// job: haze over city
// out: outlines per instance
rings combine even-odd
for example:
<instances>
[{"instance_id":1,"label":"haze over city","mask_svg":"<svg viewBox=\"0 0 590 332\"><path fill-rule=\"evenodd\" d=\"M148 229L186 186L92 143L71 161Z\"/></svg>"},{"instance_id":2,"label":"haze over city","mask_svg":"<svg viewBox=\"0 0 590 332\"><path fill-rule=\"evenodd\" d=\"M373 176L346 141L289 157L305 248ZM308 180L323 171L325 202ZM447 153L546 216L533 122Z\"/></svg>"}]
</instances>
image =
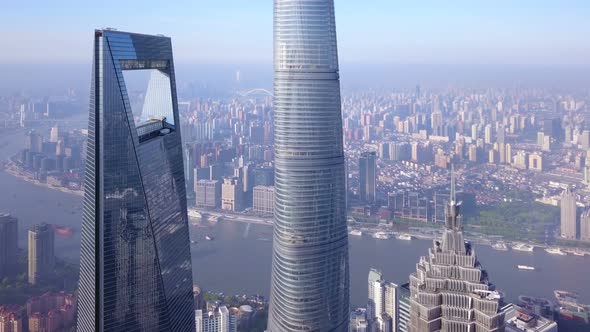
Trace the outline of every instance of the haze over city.
<instances>
[{"instance_id":1,"label":"haze over city","mask_svg":"<svg viewBox=\"0 0 590 332\"><path fill-rule=\"evenodd\" d=\"M590 331L590 47L588 43L590 3L581 0L549 1L366 1L330 0L116 1L86 2L60 0L1 3L0 9L0 121L0 331L196 331L200 332L281 331L394 332L477 331L519 332Z\"/></svg>"}]
</instances>

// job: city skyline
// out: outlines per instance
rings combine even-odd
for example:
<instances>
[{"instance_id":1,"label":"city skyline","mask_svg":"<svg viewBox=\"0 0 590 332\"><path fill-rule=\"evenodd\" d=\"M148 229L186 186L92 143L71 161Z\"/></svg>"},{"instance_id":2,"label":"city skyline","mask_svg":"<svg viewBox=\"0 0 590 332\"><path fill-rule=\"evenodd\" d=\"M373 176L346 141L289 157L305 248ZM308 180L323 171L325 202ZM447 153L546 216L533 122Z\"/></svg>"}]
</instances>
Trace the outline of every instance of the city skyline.
<instances>
[{"instance_id":1,"label":"city skyline","mask_svg":"<svg viewBox=\"0 0 590 332\"><path fill-rule=\"evenodd\" d=\"M590 4L580 1L473 1L406 3L377 0L366 3L342 0L191 1L176 0L166 3L105 1L84 6L71 0L48 3L8 3L0 28L16 30L0 37L10 50L0 54L0 181L0 194L0 331L20 332L59 331L301 332L305 331L414 332L468 330L506 332L590 332L590 263L590 49L586 45Z\"/></svg>"},{"instance_id":2,"label":"city skyline","mask_svg":"<svg viewBox=\"0 0 590 332\"><path fill-rule=\"evenodd\" d=\"M336 2L336 8L339 18L341 59L343 63L462 64L590 64L590 49L584 45L590 25L583 15L589 4L580 0L570 0L562 2L525 0L517 3L508 0L479 2L459 1L452 6L431 0L419 5L409 2L393 2L378 0L370 3ZM10 45L7 52L0 54L0 63L87 63L92 46L87 37L95 27L111 27L126 31L143 31L147 33L168 35L175 40L176 63L270 63L272 50L272 14L270 1L250 2L246 5L238 0L218 2L181 0L167 4L127 2L123 4L108 0L99 4L83 4L68 0L59 0L48 6L45 2L27 3L9 3L4 5L0 29L17 32L0 36L0 43Z\"/></svg>"}]
</instances>

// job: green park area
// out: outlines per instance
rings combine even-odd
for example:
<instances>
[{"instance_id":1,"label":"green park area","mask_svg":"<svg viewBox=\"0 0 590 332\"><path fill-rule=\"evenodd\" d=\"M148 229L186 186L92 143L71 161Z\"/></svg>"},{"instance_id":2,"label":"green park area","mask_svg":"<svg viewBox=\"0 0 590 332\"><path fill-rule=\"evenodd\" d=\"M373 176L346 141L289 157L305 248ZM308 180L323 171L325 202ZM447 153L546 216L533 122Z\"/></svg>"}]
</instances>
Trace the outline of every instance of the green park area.
<instances>
[{"instance_id":1,"label":"green park area","mask_svg":"<svg viewBox=\"0 0 590 332\"><path fill-rule=\"evenodd\" d=\"M508 240L527 240L544 242L547 236L551 237L553 235L545 233L552 229L559 221L559 208L554 206L545 205L537 202L520 202L507 202L492 206L480 206L470 215L466 216L465 225L466 231L475 232L488 235L498 235L503 237Z\"/></svg>"},{"instance_id":2,"label":"green park area","mask_svg":"<svg viewBox=\"0 0 590 332\"><path fill-rule=\"evenodd\" d=\"M559 223L559 208L543 204L530 200L507 202L494 205L484 206L472 204L463 207L464 217L464 225L466 233L501 236L510 241L532 241L539 242L552 241L553 232ZM410 228L437 228L443 225L403 218L397 218L387 222L396 231L406 231ZM353 220L352 225L377 225L381 221L375 216L366 216L355 214L349 220Z\"/></svg>"}]
</instances>

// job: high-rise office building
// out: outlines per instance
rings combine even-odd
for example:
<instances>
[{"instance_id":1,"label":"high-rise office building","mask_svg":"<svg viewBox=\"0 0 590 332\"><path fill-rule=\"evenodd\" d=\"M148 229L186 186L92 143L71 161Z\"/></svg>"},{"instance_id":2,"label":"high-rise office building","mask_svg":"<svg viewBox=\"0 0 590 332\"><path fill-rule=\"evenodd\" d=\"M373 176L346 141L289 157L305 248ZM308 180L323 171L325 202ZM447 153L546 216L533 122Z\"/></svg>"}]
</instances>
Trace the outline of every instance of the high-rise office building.
<instances>
[{"instance_id":1,"label":"high-rise office building","mask_svg":"<svg viewBox=\"0 0 590 332\"><path fill-rule=\"evenodd\" d=\"M195 194L196 192L196 207L201 208L205 208L214 209L220 207L221 197L221 183L216 180L197 180L196 183Z\"/></svg>"},{"instance_id":2,"label":"high-rise office building","mask_svg":"<svg viewBox=\"0 0 590 332\"><path fill-rule=\"evenodd\" d=\"M230 311L226 306L220 306L211 311L196 310L195 312L196 332L237 332L236 315Z\"/></svg>"},{"instance_id":3,"label":"high-rise office building","mask_svg":"<svg viewBox=\"0 0 590 332\"><path fill-rule=\"evenodd\" d=\"M195 171L192 149L192 148L188 143L184 148L184 170L185 180L187 195L192 195L195 191L195 178L194 180Z\"/></svg>"},{"instance_id":4,"label":"high-rise office building","mask_svg":"<svg viewBox=\"0 0 590 332\"><path fill-rule=\"evenodd\" d=\"M391 142L389 145L389 154L390 160L398 161L409 160L410 158L411 151L410 150L410 146L408 143L402 142Z\"/></svg>"},{"instance_id":5,"label":"high-rise office building","mask_svg":"<svg viewBox=\"0 0 590 332\"><path fill-rule=\"evenodd\" d=\"M108 29L95 31L93 72L91 91L85 179L85 190L81 242L81 259L77 327L79 331L195 331L192 285L192 273L182 149L171 42L169 37L127 33ZM127 91L124 73L134 70L149 70L151 74L140 115L133 112Z\"/></svg>"},{"instance_id":6,"label":"high-rise office building","mask_svg":"<svg viewBox=\"0 0 590 332\"><path fill-rule=\"evenodd\" d=\"M260 214L267 215L272 215L274 211L274 186L255 186L253 189L253 211Z\"/></svg>"},{"instance_id":7,"label":"high-rise office building","mask_svg":"<svg viewBox=\"0 0 590 332\"><path fill-rule=\"evenodd\" d=\"M577 224L576 201L576 194L568 186L561 196L560 207L560 213L561 217L560 221L561 225L561 237L573 240L577 238Z\"/></svg>"},{"instance_id":8,"label":"high-rise office building","mask_svg":"<svg viewBox=\"0 0 590 332\"><path fill-rule=\"evenodd\" d=\"M471 144L468 148L468 158L470 162L474 162L474 163L478 162L477 156L478 154L478 150L476 145Z\"/></svg>"},{"instance_id":9,"label":"high-rise office building","mask_svg":"<svg viewBox=\"0 0 590 332\"><path fill-rule=\"evenodd\" d=\"M542 171L543 169L543 157L540 153L534 152L529 155L529 159L528 166L530 170L538 171Z\"/></svg>"},{"instance_id":10,"label":"high-rise office building","mask_svg":"<svg viewBox=\"0 0 590 332\"><path fill-rule=\"evenodd\" d=\"M369 152L363 152L359 159L359 193L361 201L369 203L374 203L376 195L376 154L373 150Z\"/></svg>"},{"instance_id":11,"label":"high-rise office building","mask_svg":"<svg viewBox=\"0 0 590 332\"><path fill-rule=\"evenodd\" d=\"M16 274L17 265L18 237L18 220L7 213L0 213L0 281L6 277L12 276Z\"/></svg>"},{"instance_id":12,"label":"high-rise office building","mask_svg":"<svg viewBox=\"0 0 590 332\"><path fill-rule=\"evenodd\" d=\"M435 136L442 136L443 134L443 128L444 120L442 112L440 110L435 110L431 115L431 134ZM436 109L438 108L438 99L433 106Z\"/></svg>"},{"instance_id":13,"label":"high-rise office building","mask_svg":"<svg viewBox=\"0 0 590 332\"><path fill-rule=\"evenodd\" d=\"M31 130L28 134L27 136L26 147L29 151L33 152L38 153L42 152L43 138L40 134L33 130Z\"/></svg>"},{"instance_id":14,"label":"high-rise office building","mask_svg":"<svg viewBox=\"0 0 590 332\"><path fill-rule=\"evenodd\" d=\"M506 143L505 142L506 138L506 133L504 125L498 125L497 129L497 133L496 142L500 144Z\"/></svg>"},{"instance_id":15,"label":"high-rise office building","mask_svg":"<svg viewBox=\"0 0 590 332\"><path fill-rule=\"evenodd\" d=\"M582 214L580 218L580 239L583 241L590 241L590 209L586 209Z\"/></svg>"},{"instance_id":16,"label":"high-rise office building","mask_svg":"<svg viewBox=\"0 0 590 332\"><path fill-rule=\"evenodd\" d=\"M358 309L350 313L350 315L349 332L370 332L370 328L368 322L366 318L366 310L362 309Z\"/></svg>"},{"instance_id":17,"label":"high-rise office building","mask_svg":"<svg viewBox=\"0 0 590 332\"><path fill-rule=\"evenodd\" d=\"M28 233L28 279L29 283L34 285L45 280L54 273L55 264L54 241L55 236L53 228L49 225L44 223L43 224L35 225Z\"/></svg>"},{"instance_id":18,"label":"high-rise office building","mask_svg":"<svg viewBox=\"0 0 590 332\"><path fill-rule=\"evenodd\" d=\"M398 323L397 332L408 332L410 323L410 313L411 309L410 300L411 295L409 282L398 287Z\"/></svg>"},{"instance_id":19,"label":"high-rise office building","mask_svg":"<svg viewBox=\"0 0 590 332\"><path fill-rule=\"evenodd\" d=\"M504 315L502 298L493 285L489 280L487 272L481 266L470 243L464 240L463 235L462 216L460 212L460 203L456 202L454 176L452 176L451 187L451 198L447 207L444 231L442 241L433 240L434 247L429 250L428 256L421 257L417 265L417 271L410 276L410 313L409 332L446 331L504 331Z\"/></svg>"},{"instance_id":20,"label":"high-rise office building","mask_svg":"<svg viewBox=\"0 0 590 332\"><path fill-rule=\"evenodd\" d=\"M240 179L236 177L231 178L224 178L222 185L222 202L221 207L223 210L227 210L235 212L237 211L241 211L244 209L243 202L243 185Z\"/></svg>"},{"instance_id":21,"label":"high-rise office building","mask_svg":"<svg viewBox=\"0 0 590 332\"><path fill-rule=\"evenodd\" d=\"M484 128L484 143L487 144L492 144L492 128L491 124L487 124Z\"/></svg>"},{"instance_id":22,"label":"high-rise office building","mask_svg":"<svg viewBox=\"0 0 590 332\"><path fill-rule=\"evenodd\" d=\"M398 289L398 285L392 282L385 282L384 289L383 309L382 318L385 316L386 320L383 321L388 321L388 327L391 332L397 331L399 316L398 302L399 304Z\"/></svg>"},{"instance_id":23,"label":"high-rise office building","mask_svg":"<svg viewBox=\"0 0 590 332\"><path fill-rule=\"evenodd\" d=\"M433 194L434 207L433 222L441 224L445 222L445 211L449 200L449 196L448 192L446 193L438 192Z\"/></svg>"},{"instance_id":24,"label":"high-rise office building","mask_svg":"<svg viewBox=\"0 0 590 332\"><path fill-rule=\"evenodd\" d=\"M275 197L273 256L268 332L305 331L347 331L349 321L349 285L348 240L345 203L345 179L340 90L333 0L274 0L274 59L275 79L274 83Z\"/></svg>"},{"instance_id":25,"label":"high-rise office building","mask_svg":"<svg viewBox=\"0 0 590 332\"><path fill-rule=\"evenodd\" d=\"M376 291L375 286L376 284L381 282L383 279L381 271L374 269L370 269L368 277L368 293L367 314L367 318L369 322L370 322L376 318L378 314L377 303L378 302L375 298Z\"/></svg>"},{"instance_id":26,"label":"high-rise office building","mask_svg":"<svg viewBox=\"0 0 590 332\"><path fill-rule=\"evenodd\" d=\"M396 331L398 322L398 304L397 285L393 283L385 281L382 277L381 272L375 269L371 269L368 278L368 301L366 313L366 317L370 330L376 332L381 332Z\"/></svg>"},{"instance_id":27,"label":"high-rise office building","mask_svg":"<svg viewBox=\"0 0 590 332\"><path fill-rule=\"evenodd\" d=\"M59 128L56 124L56 126L52 127L50 133L50 137L49 141L52 142L57 143L59 138Z\"/></svg>"},{"instance_id":28,"label":"high-rise office building","mask_svg":"<svg viewBox=\"0 0 590 332\"><path fill-rule=\"evenodd\" d=\"M378 156L380 159L389 160L390 158L389 151L390 153L390 143L388 142L380 142L378 146Z\"/></svg>"}]
</instances>

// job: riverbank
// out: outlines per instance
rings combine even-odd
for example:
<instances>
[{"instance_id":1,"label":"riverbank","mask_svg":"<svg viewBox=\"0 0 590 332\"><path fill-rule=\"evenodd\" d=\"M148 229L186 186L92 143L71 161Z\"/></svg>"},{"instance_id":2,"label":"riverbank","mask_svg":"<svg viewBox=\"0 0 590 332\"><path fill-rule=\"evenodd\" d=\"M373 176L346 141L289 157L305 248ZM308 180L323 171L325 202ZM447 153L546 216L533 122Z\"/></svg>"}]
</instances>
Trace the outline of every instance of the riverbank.
<instances>
[{"instance_id":1,"label":"riverbank","mask_svg":"<svg viewBox=\"0 0 590 332\"><path fill-rule=\"evenodd\" d=\"M34 178L34 175L21 169L17 164L10 160L4 162L2 170L8 174L24 181L41 187L66 193L79 196L84 196L84 190L76 190L64 187L51 185L45 182L42 182Z\"/></svg>"},{"instance_id":2,"label":"riverbank","mask_svg":"<svg viewBox=\"0 0 590 332\"><path fill-rule=\"evenodd\" d=\"M577 257L590 256L590 252L569 247L565 247L550 245L527 241L507 241L501 236L488 236L481 234L465 233L465 239L478 246L486 246L500 252L512 251L525 254L532 252L531 251L512 249L516 246L526 245L538 250L545 250L547 255ZM416 227L410 227L406 230L400 230L390 225L386 226L377 224L373 225L364 223L349 223L349 231L360 231L364 235L374 237L376 233L382 233L386 238L376 239L378 241L385 241L391 238L396 238L402 235L409 235L411 239L404 241L419 240L431 241L442 238L442 228ZM272 218L257 216L241 213L236 213L228 211L211 211L200 209L189 208L189 217L193 225L197 226L210 225L214 225L220 222L226 221L267 226L272 226ZM555 249L560 248L564 254L554 254L546 251L549 249ZM493 246L499 243L504 243L506 248L502 250ZM350 235L353 237L360 237L357 235Z\"/></svg>"}]
</instances>

